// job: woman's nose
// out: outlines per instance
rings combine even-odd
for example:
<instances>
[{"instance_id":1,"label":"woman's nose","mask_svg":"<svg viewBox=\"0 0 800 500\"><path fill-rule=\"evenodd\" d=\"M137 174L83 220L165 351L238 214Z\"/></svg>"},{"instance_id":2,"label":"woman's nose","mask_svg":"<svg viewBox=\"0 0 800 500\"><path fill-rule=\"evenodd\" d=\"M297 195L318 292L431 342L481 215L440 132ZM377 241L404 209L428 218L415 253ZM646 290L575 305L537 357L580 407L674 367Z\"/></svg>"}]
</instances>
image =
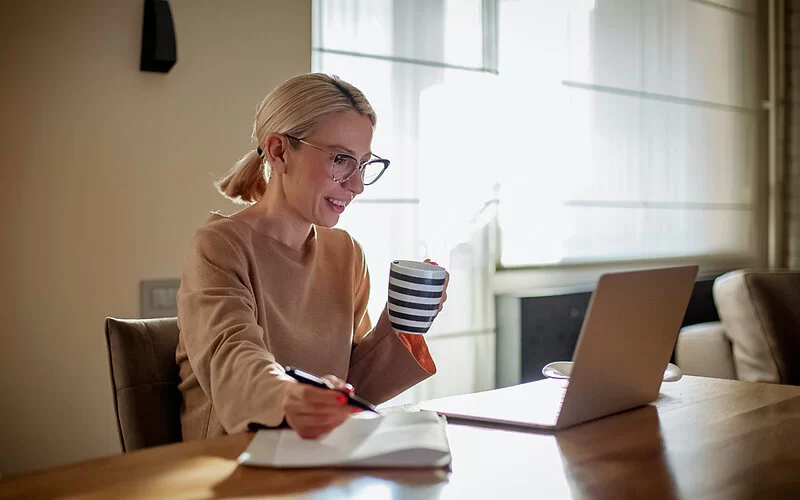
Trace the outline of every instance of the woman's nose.
<instances>
[{"instance_id":1,"label":"woman's nose","mask_svg":"<svg viewBox=\"0 0 800 500\"><path fill-rule=\"evenodd\" d=\"M358 171L343 184L343 188L344 187L357 195L364 191L364 186L362 176L360 171Z\"/></svg>"}]
</instances>

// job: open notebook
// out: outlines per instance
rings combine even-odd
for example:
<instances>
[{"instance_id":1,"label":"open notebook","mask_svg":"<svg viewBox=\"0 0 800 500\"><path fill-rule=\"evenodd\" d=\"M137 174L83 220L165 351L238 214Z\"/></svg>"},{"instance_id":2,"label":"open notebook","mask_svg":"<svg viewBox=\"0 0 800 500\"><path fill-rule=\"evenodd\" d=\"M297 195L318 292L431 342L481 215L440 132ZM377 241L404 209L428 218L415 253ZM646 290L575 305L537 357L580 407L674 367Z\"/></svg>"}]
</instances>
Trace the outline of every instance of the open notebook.
<instances>
[{"instance_id":1,"label":"open notebook","mask_svg":"<svg viewBox=\"0 0 800 500\"><path fill-rule=\"evenodd\" d=\"M351 416L346 422L324 437L316 440L301 439L292 429L258 431L248 447L240 456L238 462L247 465L284 468L336 467L395 467L399 468L434 467L444 467L450 464L451 458L446 432L446 419L434 412L421 411L391 413L384 415L362 413Z\"/></svg>"}]
</instances>

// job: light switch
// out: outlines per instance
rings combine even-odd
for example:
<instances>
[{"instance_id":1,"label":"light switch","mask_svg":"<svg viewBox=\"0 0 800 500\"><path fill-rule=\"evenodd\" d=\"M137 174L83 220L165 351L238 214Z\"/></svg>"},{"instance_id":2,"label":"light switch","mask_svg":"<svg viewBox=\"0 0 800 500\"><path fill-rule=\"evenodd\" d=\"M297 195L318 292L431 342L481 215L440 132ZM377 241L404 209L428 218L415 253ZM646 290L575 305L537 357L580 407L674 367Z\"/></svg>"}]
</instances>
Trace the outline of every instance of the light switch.
<instances>
[{"instance_id":1,"label":"light switch","mask_svg":"<svg viewBox=\"0 0 800 500\"><path fill-rule=\"evenodd\" d=\"M140 294L141 318L173 317L177 316L177 294L180 284L180 279L168 279L164 280L141 280Z\"/></svg>"},{"instance_id":2,"label":"light switch","mask_svg":"<svg viewBox=\"0 0 800 500\"><path fill-rule=\"evenodd\" d=\"M168 309L175 309L176 307L177 288L171 287L159 287L151 289L151 303L153 308L161 310Z\"/></svg>"}]
</instances>

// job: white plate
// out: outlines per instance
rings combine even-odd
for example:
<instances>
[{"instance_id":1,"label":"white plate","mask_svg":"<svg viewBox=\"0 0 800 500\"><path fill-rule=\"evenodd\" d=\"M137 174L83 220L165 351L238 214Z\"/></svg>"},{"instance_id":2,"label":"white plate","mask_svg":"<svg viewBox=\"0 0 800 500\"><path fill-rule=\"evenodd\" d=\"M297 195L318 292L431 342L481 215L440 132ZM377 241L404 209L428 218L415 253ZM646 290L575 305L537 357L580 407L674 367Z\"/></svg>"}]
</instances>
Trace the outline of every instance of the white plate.
<instances>
[{"instance_id":1,"label":"white plate","mask_svg":"<svg viewBox=\"0 0 800 500\"><path fill-rule=\"evenodd\" d=\"M558 361L550 363L543 367L542 372L547 378L562 379L569 379L571 373L573 362L569 361ZM679 367L671 363L669 363L663 375L662 382L672 382L680 380L682 377L682 372Z\"/></svg>"}]
</instances>

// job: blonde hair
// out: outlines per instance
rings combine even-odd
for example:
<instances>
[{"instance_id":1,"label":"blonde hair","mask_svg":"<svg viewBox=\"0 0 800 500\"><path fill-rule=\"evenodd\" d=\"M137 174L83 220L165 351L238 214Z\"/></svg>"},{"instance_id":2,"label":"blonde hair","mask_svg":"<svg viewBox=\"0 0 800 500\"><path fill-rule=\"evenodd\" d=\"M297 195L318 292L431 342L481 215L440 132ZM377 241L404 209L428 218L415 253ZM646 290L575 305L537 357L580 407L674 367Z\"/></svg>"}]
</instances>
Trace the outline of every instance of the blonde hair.
<instances>
[{"instance_id":1,"label":"blonde hair","mask_svg":"<svg viewBox=\"0 0 800 500\"><path fill-rule=\"evenodd\" d=\"M280 133L302 138L311 134L320 121L338 113L346 111L354 111L369 118L374 128L377 118L375 112L363 93L357 88L335 76L318 73L311 73L293 77L268 93L257 107L253 128L252 138L260 148L264 144L269 133ZM215 185L219 192L236 203L253 204L263 197L270 174L268 162L259 153L257 149L253 149L242 157Z\"/></svg>"}]
</instances>

